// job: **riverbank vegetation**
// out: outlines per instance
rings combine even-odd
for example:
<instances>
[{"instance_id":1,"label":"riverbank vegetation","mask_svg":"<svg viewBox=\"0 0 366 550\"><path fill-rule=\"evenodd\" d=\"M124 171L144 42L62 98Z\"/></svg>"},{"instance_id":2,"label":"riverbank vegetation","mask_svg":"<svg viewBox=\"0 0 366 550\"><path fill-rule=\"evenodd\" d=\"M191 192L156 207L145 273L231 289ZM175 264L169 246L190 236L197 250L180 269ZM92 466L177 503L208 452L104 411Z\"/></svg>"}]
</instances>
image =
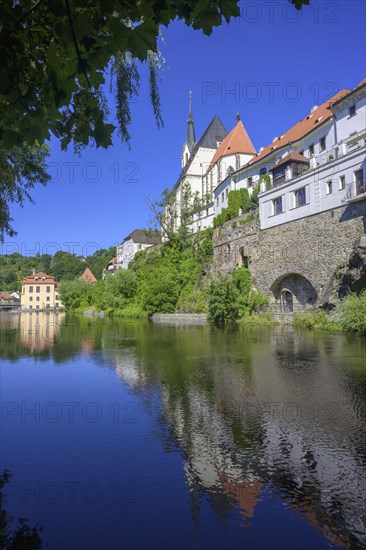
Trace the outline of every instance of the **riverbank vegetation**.
<instances>
[{"instance_id":1,"label":"riverbank vegetation","mask_svg":"<svg viewBox=\"0 0 366 550\"><path fill-rule=\"evenodd\" d=\"M80 281L66 282L61 285L61 298L64 305L69 311L82 311L88 309L103 311L117 315L133 317L145 317L153 313L172 313L177 311L188 313L199 313L208 312L206 271L207 267L213 256L212 230L208 229L192 239L189 244L179 239L168 242L153 250L137 253L127 270L119 269L114 276L108 275L104 281L100 281L92 285Z\"/></svg>"},{"instance_id":2,"label":"riverbank vegetation","mask_svg":"<svg viewBox=\"0 0 366 550\"><path fill-rule=\"evenodd\" d=\"M337 332L341 331L349 333L364 335L366 334L366 290L364 290L358 295L351 293L346 297L337 305L335 313L331 319L325 311L314 312L296 316L292 324L295 328L328 330Z\"/></svg>"}]
</instances>

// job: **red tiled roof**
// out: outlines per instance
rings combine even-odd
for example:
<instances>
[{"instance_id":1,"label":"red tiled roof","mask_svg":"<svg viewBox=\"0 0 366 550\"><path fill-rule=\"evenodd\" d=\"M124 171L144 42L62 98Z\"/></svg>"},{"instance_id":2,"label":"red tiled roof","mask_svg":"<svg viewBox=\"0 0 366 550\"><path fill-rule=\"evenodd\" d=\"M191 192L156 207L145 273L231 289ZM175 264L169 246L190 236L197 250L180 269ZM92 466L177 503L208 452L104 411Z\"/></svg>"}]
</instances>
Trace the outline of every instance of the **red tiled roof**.
<instances>
[{"instance_id":1,"label":"red tiled roof","mask_svg":"<svg viewBox=\"0 0 366 550\"><path fill-rule=\"evenodd\" d=\"M79 278L79 279L84 281L88 283L93 283L97 281L97 280L93 273L92 272L88 266L83 273Z\"/></svg>"},{"instance_id":2,"label":"red tiled roof","mask_svg":"<svg viewBox=\"0 0 366 550\"><path fill-rule=\"evenodd\" d=\"M334 115L333 114L330 108L330 104L334 103L351 92L343 88L328 100L319 106L311 113L310 113L286 132L274 142L268 145L252 159L248 162L246 166L253 164L262 159L273 152L274 150L279 149L288 144L293 143L301 139L317 127L318 127Z\"/></svg>"},{"instance_id":3,"label":"red tiled roof","mask_svg":"<svg viewBox=\"0 0 366 550\"><path fill-rule=\"evenodd\" d=\"M232 130L224 139L219 146L210 164L209 170L220 158L230 155L238 153L247 154L251 154L255 155L256 151L247 133L241 120L239 120L235 127Z\"/></svg>"},{"instance_id":4,"label":"red tiled roof","mask_svg":"<svg viewBox=\"0 0 366 550\"><path fill-rule=\"evenodd\" d=\"M0 292L0 298L6 301L13 300L13 297L9 294L5 292Z\"/></svg>"},{"instance_id":5,"label":"red tiled roof","mask_svg":"<svg viewBox=\"0 0 366 550\"><path fill-rule=\"evenodd\" d=\"M23 284L38 284L36 285L43 284L55 284L55 280L54 277L48 275L43 272L39 272L35 274L27 276L28 277L23 278ZM45 277L44 281L41 277Z\"/></svg>"}]
</instances>

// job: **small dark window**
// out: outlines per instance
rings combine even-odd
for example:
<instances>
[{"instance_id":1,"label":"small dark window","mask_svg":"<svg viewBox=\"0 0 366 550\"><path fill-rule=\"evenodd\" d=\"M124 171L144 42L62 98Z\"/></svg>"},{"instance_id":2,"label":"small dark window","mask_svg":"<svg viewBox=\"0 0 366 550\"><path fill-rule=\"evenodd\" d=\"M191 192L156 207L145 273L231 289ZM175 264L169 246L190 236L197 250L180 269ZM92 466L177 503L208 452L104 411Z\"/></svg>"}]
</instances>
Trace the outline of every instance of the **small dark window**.
<instances>
[{"instance_id":1,"label":"small dark window","mask_svg":"<svg viewBox=\"0 0 366 550\"><path fill-rule=\"evenodd\" d=\"M40 301L40 299L38 295L36 298L36 301Z\"/></svg>"},{"instance_id":2,"label":"small dark window","mask_svg":"<svg viewBox=\"0 0 366 550\"><path fill-rule=\"evenodd\" d=\"M46 292L49 293L50 293L50 286L47 286L46 288Z\"/></svg>"},{"instance_id":3,"label":"small dark window","mask_svg":"<svg viewBox=\"0 0 366 550\"><path fill-rule=\"evenodd\" d=\"M312 145L309 145L309 155L310 157L314 156L314 144L310 144Z\"/></svg>"},{"instance_id":4,"label":"small dark window","mask_svg":"<svg viewBox=\"0 0 366 550\"><path fill-rule=\"evenodd\" d=\"M295 207L297 208L302 206L306 204L306 196L305 187L302 188L295 191Z\"/></svg>"},{"instance_id":5,"label":"small dark window","mask_svg":"<svg viewBox=\"0 0 366 550\"><path fill-rule=\"evenodd\" d=\"M326 148L326 138L324 137L323 136L320 140L319 144L320 146L320 151L323 152Z\"/></svg>"},{"instance_id":6,"label":"small dark window","mask_svg":"<svg viewBox=\"0 0 366 550\"><path fill-rule=\"evenodd\" d=\"M253 179L254 178L250 177L248 179L248 187L252 187L253 185Z\"/></svg>"},{"instance_id":7,"label":"small dark window","mask_svg":"<svg viewBox=\"0 0 366 550\"><path fill-rule=\"evenodd\" d=\"M326 185L326 190L327 194L332 194L333 189L332 182L333 181L329 180Z\"/></svg>"},{"instance_id":8,"label":"small dark window","mask_svg":"<svg viewBox=\"0 0 366 550\"><path fill-rule=\"evenodd\" d=\"M282 196L280 197L278 197L272 201L273 203L273 212L275 215L283 212L282 203Z\"/></svg>"},{"instance_id":9,"label":"small dark window","mask_svg":"<svg viewBox=\"0 0 366 550\"><path fill-rule=\"evenodd\" d=\"M350 105L349 112L349 116L354 116L356 113L356 105L352 105L351 107Z\"/></svg>"},{"instance_id":10,"label":"small dark window","mask_svg":"<svg viewBox=\"0 0 366 550\"><path fill-rule=\"evenodd\" d=\"M340 190L344 190L346 185L345 181L345 177L344 175L340 177L339 182L339 188Z\"/></svg>"},{"instance_id":11,"label":"small dark window","mask_svg":"<svg viewBox=\"0 0 366 550\"><path fill-rule=\"evenodd\" d=\"M29 292L32 293L33 293L33 286L29 286Z\"/></svg>"},{"instance_id":12,"label":"small dark window","mask_svg":"<svg viewBox=\"0 0 366 550\"><path fill-rule=\"evenodd\" d=\"M33 297L31 295L29 298L29 301L33 301Z\"/></svg>"},{"instance_id":13,"label":"small dark window","mask_svg":"<svg viewBox=\"0 0 366 550\"><path fill-rule=\"evenodd\" d=\"M40 286L36 286L36 292L39 293L40 291Z\"/></svg>"},{"instance_id":14,"label":"small dark window","mask_svg":"<svg viewBox=\"0 0 366 550\"><path fill-rule=\"evenodd\" d=\"M50 297L48 295L46 298L46 301L50 301Z\"/></svg>"}]
</instances>

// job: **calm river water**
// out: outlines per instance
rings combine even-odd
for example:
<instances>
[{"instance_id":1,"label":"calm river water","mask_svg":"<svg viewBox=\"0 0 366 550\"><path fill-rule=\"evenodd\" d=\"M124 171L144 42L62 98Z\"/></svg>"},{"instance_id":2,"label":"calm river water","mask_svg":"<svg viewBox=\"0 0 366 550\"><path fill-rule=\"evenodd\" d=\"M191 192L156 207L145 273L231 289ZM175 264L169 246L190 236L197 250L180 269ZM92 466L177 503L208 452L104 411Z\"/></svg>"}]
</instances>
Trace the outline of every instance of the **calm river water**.
<instances>
[{"instance_id":1,"label":"calm river water","mask_svg":"<svg viewBox=\"0 0 366 550\"><path fill-rule=\"evenodd\" d=\"M361 338L312 332L297 332L286 326L222 330L209 326L159 325L141 321L107 320L41 313L23 314L1 315L1 472L8 469L12 477L4 489L4 507L9 519L8 532L16 527L16 518L27 518L27 525L43 527L42 546L51 550L174 549L302 549L365 548L366 451L365 442L366 344Z\"/></svg>"}]
</instances>

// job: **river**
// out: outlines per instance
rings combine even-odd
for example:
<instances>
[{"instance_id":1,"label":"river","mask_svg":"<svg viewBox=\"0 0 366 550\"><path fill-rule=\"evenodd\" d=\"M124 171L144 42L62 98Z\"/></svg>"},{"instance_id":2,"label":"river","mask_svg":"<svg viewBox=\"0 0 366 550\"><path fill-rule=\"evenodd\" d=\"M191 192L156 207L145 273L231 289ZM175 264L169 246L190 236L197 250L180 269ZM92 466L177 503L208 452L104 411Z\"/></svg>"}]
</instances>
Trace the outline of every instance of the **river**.
<instances>
[{"instance_id":1,"label":"river","mask_svg":"<svg viewBox=\"0 0 366 550\"><path fill-rule=\"evenodd\" d=\"M366 340L346 335L296 331L289 327L226 327L155 324L146 321L91 318L49 313L5 313L0 316L1 356L1 472L8 469L12 478L3 488L9 533L16 528L15 518L27 518L27 525L41 528L42 547L51 550L174 549L312 549L365 548L366 453L365 448Z\"/></svg>"}]
</instances>

